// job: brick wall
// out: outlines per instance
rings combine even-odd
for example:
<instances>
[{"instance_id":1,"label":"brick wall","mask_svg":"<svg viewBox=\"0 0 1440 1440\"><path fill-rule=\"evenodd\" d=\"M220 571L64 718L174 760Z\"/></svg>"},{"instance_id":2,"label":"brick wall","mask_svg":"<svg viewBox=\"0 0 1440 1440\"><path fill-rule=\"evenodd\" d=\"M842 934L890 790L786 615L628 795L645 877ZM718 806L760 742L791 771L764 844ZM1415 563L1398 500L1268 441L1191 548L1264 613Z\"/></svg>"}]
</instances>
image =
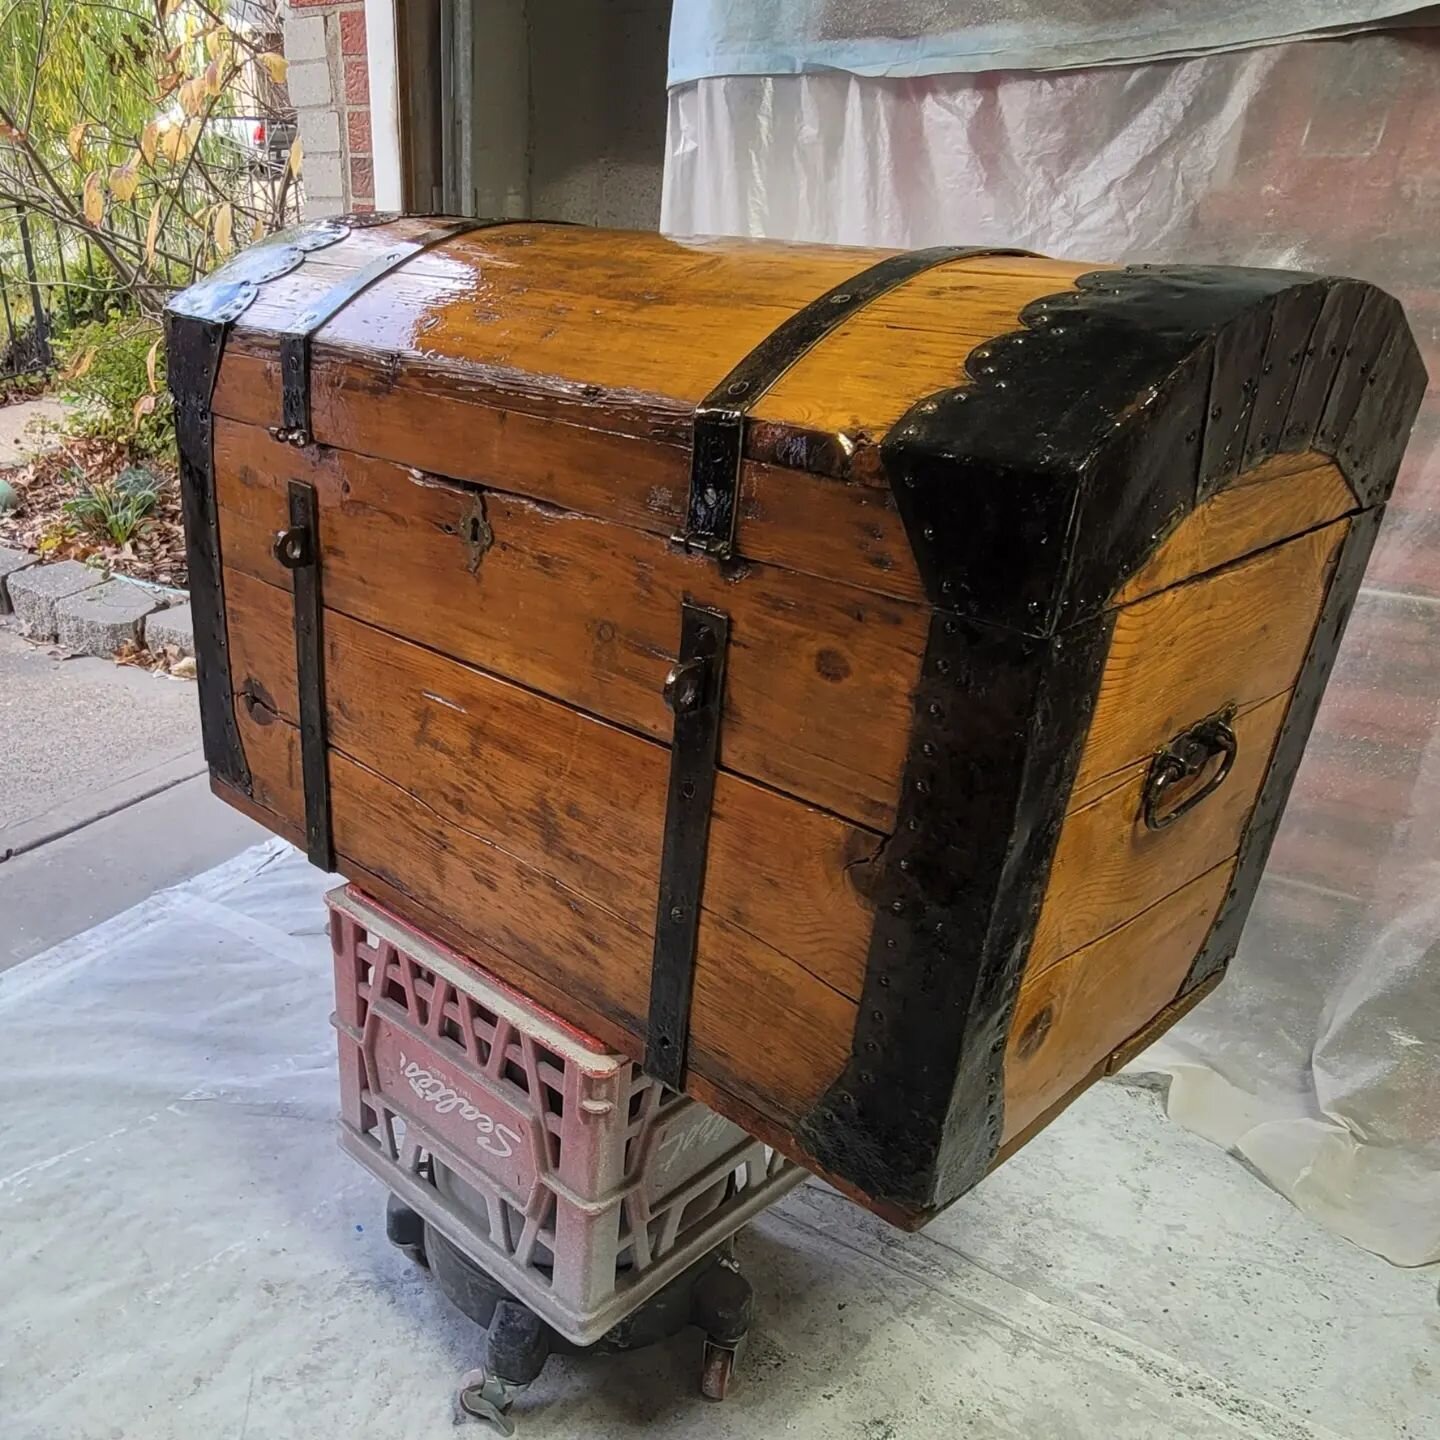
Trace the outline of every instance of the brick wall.
<instances>
[{"instance_id":1,"label":"brick wall","mask_svg":"<svg viewBox=\"0 0 1440 1440\"><path fill-rule=\"evenodd\" d=\"M303 168L304 212L307 217L374 210L375 192L364 4L354 0L289 0L285 18L285 53L289 61L288 90L296 111L304 158Z\"/></svg>"}]
</instances>

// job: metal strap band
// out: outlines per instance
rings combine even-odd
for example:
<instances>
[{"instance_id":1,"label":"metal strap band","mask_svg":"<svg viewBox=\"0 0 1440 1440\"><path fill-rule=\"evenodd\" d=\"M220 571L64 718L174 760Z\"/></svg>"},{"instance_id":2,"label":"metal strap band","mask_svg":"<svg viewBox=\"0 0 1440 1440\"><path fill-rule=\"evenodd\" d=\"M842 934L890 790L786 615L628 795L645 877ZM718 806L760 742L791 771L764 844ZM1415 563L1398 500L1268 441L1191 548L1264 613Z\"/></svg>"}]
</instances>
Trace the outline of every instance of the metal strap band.
<instances>
[{"instance_id":1,"label":"metal strap band","mask_svg":"<svg viewBox=\"0 0 1440 1440\"><path fill-rule=\"evenodd\" d=\"M729 372L696 409L693 422L692 462L685 528L671 538L686 549L726 560L733 555L746 416L754 405L816 344L867 304L923 271L957 260L994 255L1024 255L1030 252L1012 249L943 246L891 255L812 301L776 329Z\"/></svg>"},{"instance_id":2,"label":"metal strap band","mask_svg":"<svg viewBox=\"0 0 1440 1440\"><path fill-rule=\"evenodd\" d=\"M677 662L667 677L664 697L675 715L651 974L645 1070L676 1091L684 1088L693 977L715 781L729 623L727 615L686 602L682 604L681 636Z\"/></svg>"},{"instance_id":3,"label":"metal strap band","mask_svg":"<svg viewBox=\"0 0 1440 1440\"><path fill-rule=\"evenodd\" d=\"M280 333L280 364L282 391L282 426L278 437L296 444L309 444L312 434L311 419L310 348L313 335L367 288L413 257L464 232L518 222L503 220L464 220L431 227L385 251L326 292L286 330Z\"/></svg>"},{"instance_id":4,"label":"metal strap band","mask_svg":"<svg viewBox=\"0 0 1440 1440\"><path fill-rule=\"evenodd\" d=\"M306 817L306 851L311 863L328 872L334 868L327 744L320 555L318 528L319 507L316 489L306 482L291 480L288 491L289 527L275 538L274 557L292 572L294 629L302 778Z\"/></svg>"}]
</instances>

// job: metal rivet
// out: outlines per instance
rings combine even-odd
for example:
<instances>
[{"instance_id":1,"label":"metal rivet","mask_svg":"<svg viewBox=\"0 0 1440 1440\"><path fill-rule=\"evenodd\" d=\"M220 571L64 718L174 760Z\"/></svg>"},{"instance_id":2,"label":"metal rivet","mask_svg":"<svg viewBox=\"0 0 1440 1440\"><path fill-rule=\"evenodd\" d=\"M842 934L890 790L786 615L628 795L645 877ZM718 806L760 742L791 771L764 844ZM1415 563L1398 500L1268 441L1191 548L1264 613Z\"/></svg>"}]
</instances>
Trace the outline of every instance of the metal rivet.
<instances>
[{"instance_id":1,"label":"metal rivet","mask_svg":"<svg viewBox=\"0 0 1440 1440\"><path fill-rule=\"evenodd\" d=\"M681 905L675 905L671 907L669 914L672 921L680 922L684 917L684 907Z\"/></svg>"},{"instance_id":2,"label":"metal rivet","mask_svg":"<svg viewBox=\"0 0 1440 1440\"><path fill-rule=\"evenodd\" d=\"M904 901L897 899L891 903L890 909L892 913L899 914L904 912Z\"/></svg>"}]
</instances>

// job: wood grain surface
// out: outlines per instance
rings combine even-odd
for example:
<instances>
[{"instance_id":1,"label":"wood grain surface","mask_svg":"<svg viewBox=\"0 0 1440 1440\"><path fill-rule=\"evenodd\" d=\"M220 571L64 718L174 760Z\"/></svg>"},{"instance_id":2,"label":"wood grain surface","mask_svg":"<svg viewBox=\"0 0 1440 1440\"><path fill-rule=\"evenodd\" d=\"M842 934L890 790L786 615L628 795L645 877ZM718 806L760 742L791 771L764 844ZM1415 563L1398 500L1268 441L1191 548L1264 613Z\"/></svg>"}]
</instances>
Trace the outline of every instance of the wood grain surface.
<instances>
[{"instance_id":1,"label":"wood grain surface","mask_svg":"<svg viewBox=\"0 0 1440 1440\"><path fill-rule=\"evenodd\" d=\"M911 700L926 642L927 610L769 566L751 565L742 578L728 580L710 560L680 553L652 535L493 492L482 494L405 468L320 447L285 447L257 429L221 422L216 433L217 489L226 566L270 583L288 585L289 573L272 557L273 536L285 524L287 484L292 477L314 483L319 494L325 605L621 725L668 742L672 721L661 692L677 647L682 598L724 610L732 617L722 740L721 765L883 833L891 824L908 739Z\"/></svg>"}]
</instances>

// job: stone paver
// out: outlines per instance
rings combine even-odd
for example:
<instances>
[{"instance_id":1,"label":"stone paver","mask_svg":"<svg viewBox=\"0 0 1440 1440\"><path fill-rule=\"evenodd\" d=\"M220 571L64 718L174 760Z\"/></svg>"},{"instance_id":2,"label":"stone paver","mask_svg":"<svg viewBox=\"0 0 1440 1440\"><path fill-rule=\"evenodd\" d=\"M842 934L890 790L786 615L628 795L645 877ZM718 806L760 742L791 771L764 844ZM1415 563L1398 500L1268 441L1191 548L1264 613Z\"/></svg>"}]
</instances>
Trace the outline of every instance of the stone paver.
<instances>
[{"instance_id":1,"label":"stone paver","mask_svg":"<svg viewBox=\"0 0 1440 1440\"><path fill-rule=\"evenodd\" d=\"M193 617L189 602L153 612L146 618L144 631L145 643L150 650L158 652L171 646L183 656L195 656Z\"/></svg>"},{"instance_id":2,"label":"stone paver","mask_svg":"<svg viewBox=\"0 0 1440 1440\"><path fill-rule=\"evenodd\" d=\"M22 463L33 453L54 448L54 438L39 435L37 422L44 421L58 425L67 415L65 404L52 397L41 397L0 408L0 468Z\"/></svg>"},{"instance_id":3,"label":"stone paver","mask_svg":"<svg viewBox=\"0 0 1440 1440\"><path fill-rule=\"evenodd\" d=\"M8 592L8 582L12 576L36 564L36 557L26 552L0 547L0 615L9 614L12 608Z\"/></svg>"},{"instance_id":4,"label":"stone paver","mask_svg":"<svg viewBox=\"0 0 1440 1440\"><path fill-rule=\"evenodd\" d=\"M36 565L13 574L7 581L9 597L23 634L32 639L53 641L56 637L56 606L59 601L73 594L100 586L105 577L96 570L77 561L64 561L48 565Z\"/></svg>"},{"instance_id":5,"label":"stone paver","mask_svg":"<svg viewBox=\"0 0 1440 1440\"><path fill-rule=\"evenodd\" d=\"M61 647L73 653L105 657L113 656L124 643L138 644L146 617L163 603L160 596L125 579L118 578L60 599L55 606L57 640Z\"/></svg>"}]
</instances>

